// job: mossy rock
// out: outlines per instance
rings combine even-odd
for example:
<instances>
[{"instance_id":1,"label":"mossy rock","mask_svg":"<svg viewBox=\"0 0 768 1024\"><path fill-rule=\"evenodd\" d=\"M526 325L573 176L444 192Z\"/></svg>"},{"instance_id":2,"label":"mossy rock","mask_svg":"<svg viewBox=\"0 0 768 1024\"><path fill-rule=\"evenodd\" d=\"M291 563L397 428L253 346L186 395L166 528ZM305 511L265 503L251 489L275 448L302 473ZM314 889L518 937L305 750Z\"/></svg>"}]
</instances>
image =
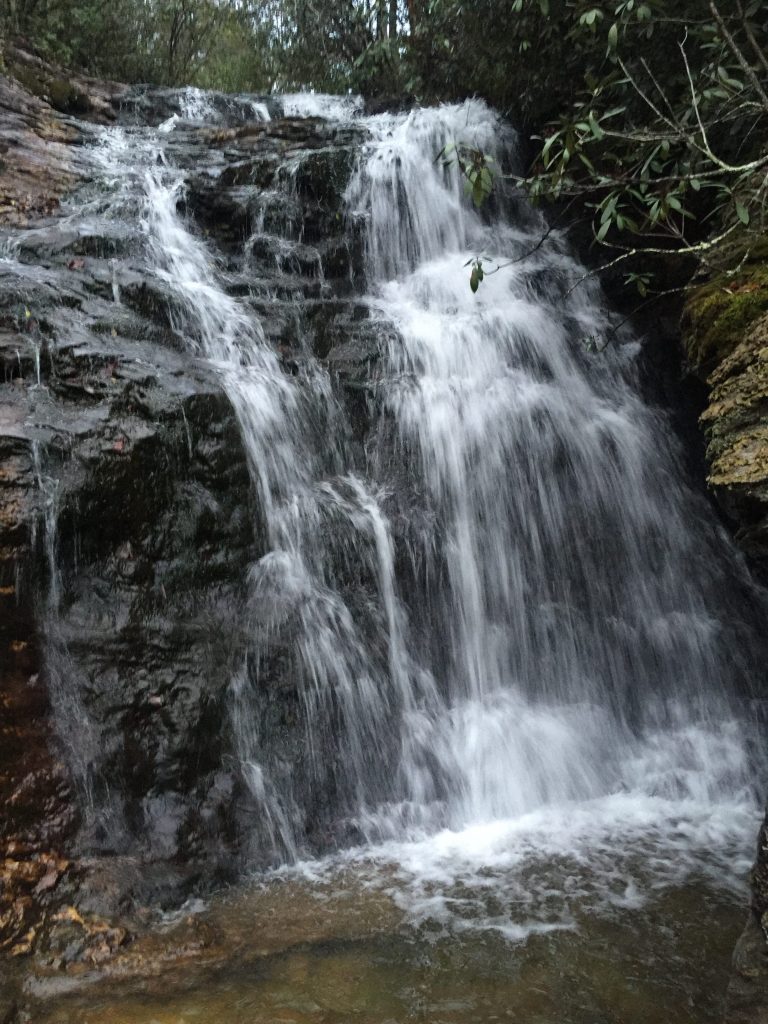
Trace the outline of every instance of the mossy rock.
<instances>
[{"instance_id":1,"label":"mossy rock","mask_svg":"<svg viewBox=\"0 0 768 1024\"><path fill-rule=\"evenodd\" d=\"M687 301L683 312L682 335L690 370L703 377L708 376L741 342L752 325L768 311L768 244L766 244L766 262L750 262L741 273L731 276L722 274L694 292Z\"/></svg>"},{"instance_id":2,"label":"mossy rock","mask_svg":"<svg viewBox=\"0 0 768 1024\"><path fill-rule=\"evenodd\" d=\"M45 74L39 74L30 68L22 65L13 65L10 69L14 78L32 94L46 101L55 109L61 112L75 115L86 113L91 109L91 103L87 95L66 78L56 77Z\"/></svg>"}]
</instances>

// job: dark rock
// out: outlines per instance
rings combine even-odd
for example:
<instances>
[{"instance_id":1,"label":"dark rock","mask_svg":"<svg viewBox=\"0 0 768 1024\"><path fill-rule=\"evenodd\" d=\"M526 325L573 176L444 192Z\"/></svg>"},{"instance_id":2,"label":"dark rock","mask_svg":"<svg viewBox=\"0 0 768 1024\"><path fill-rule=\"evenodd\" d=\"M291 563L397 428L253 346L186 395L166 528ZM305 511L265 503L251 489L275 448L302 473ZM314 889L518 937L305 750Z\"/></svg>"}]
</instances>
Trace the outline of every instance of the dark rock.
<instances>
[{"instance_id":1,"label":"dark rock","mask_svg":"<svg viewBox=\"0 0 768 1024\"><path fill-rule=\"evenodd\" d=\"M194 121L196 108L202 112L202 99L199 91L192 88L165 88L146 85L129 87L115 98L119 118L122 123L157 126L174 116ZM206 122L212 117L223 126L233 126L241 123L262 120L264 110L271 119L281 116L281 108L274 98L268 95L234 95L215 92L205 92Z\"/></svg>"},{"instance_id":2,"label":"dark rock","mask_svg":"<svg viewBox=\"0 0 768 1024\"><path fill-rule=\"evenodd\" d=\"M0 481L0 559L9 613L1 642L27 652L2 691L15 709L0 762L0 800L14 801L5 839L34 848L100 856L78 871L78 914L87 915L173 901L235 874L246 837L260 831L232 759L227 693L258 624L247 611L247 567L259 557L262 529L234 414L213 368L193 358L175 327L173 295L147 264L141 232L131 223L102 217L83 229L52 215L21 234L14 261L0 265L0 450L6 456ZM343 196L360 133L309 117L256 121L255 98L212 97L219 119L216 128L179 121L167 138L168 157L188 170L183 212L200 232L212 235L225 262L227 287L258 315L288 374L307 375L310 354L326 358L339 398L348 404L357 442L365 435L368 412L367 384L379 354L380 328L367 325L367 306L349 297L360 284L362 234L343 222ZM301 783L303 751L294 726L299 714L288 631L264 647L260 671L263 727ZM9 84L27 138L62 134L60 190L77 186L81 167L70 155L70 143L87 141L87 128ZM108 98L123 120L166 120L191 100L182 90L115 89ZM79 922L61 921L48 953L56 961L88 955Z\"/></svg>"},{"instance_id":3,"label":"dark rock","mask_svg":"<svg viewBox=\"0 0 768 1024\"><path fill-rule=\"evenodd\" d=\"M752 872L752 903L747 923L734 951L724 1024L768 1024L768 1002L765 997L768 990L768 814L763 822L759 833L756 860Z\"/></svg>"}]
</instances>

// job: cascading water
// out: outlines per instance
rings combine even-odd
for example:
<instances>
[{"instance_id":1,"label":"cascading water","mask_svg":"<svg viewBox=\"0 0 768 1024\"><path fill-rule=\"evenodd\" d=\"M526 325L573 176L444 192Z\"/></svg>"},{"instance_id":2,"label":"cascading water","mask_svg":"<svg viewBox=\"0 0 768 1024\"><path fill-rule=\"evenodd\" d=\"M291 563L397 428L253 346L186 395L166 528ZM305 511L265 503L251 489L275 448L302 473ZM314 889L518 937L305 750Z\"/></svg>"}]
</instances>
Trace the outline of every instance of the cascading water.
<instances>
[{"instance_id":1,"label":"cascading water","mask_svg":"<svg viewBox=\"0 0 768 1024\"><path fill-rule=\"evenodd\" d=\"M416 557L427 582L425 606L415 612L428 654L424 665L437 680L433 701L416 701L403 718L402 794L412 805L435 800L443 823L459 828L626 789L657 794L660 779L649 780L642 750L667 748L664 795L689 797L690 771L698 771L695 787L722 799L747 767L737 741L723 778L722 759L706 755L707 738L718 747L734 675L732 637L718 610L732 567L722 560L723 539L713 531L699 502L679 484L683 474L668 441L660 446L664 420L640 400L634 376L636 345L616 343L597 358L585 353L584 340L612 336L599 294L558 241L532 252L545 226L522 209L495 216L490 226L465 202L459 172L435 165L435 154L457 139L502 160L506 133L481 103L368 120L373 136L349 190L350 209L366 218L372 313L395 325L379 385L385 427L376 460L379 474L394 463L404 465L434 527ZM477 255L516 263L487 278L476 296L468 288L466 264Z\"/></svg>"},{"instance_id":2,"label":"cascading water","mask_svg":"<svg viewBox=\"0 0 768 1024\"><path fill-rule=\"evenodd\" d=\"M714 849L720 872L730 859L743 867L744 837L755 824L748 730L739 702L748 692L748 580L703 501L686 489L668 424L638 396L635 341L622 336L598 355L588 353L584 340L613 334L598 291L555 234L539 247L542 223L533 212L501 195L482 213L467 202L459 172L434 161L447 142L464 142L491 154L505 167L515 140L482 103L365 118L352 100L286 99L286 112L353 118L366 138L346 194L348 222L364 230L368 320L378 331L380 352L370 385L373 426L362 453L351 443L329 371L307 351L297 375L288 374L246 298L234 297L214 254L177 211L186 179L163 149L175 130L106 130L93 156L99 175L113 184L107 206L140 217L151 269L171 300L173 326L192 352L214 364L237 416L260 509L255 529L265 553L248 571L249 600L242 617L249 646L230 688L233 746L255 809L254 863L290 861L364 840L350 858L389 858L430 890L418 906L435 908L434 888L482 871L506 871L568 856L608 866L622 849L649 855L660 865L652 882L703 863L695 851ZM266 753L261 670L276 644L288 652L288 673L299 694L305 769L289 753ZM561 927L568 919L506 876L505 884L537 928ZM470 292L466 262L477 255L513 264L487 277L477 294ZM508 906L495 926L517 935ZM617 892L608 879L611 899L629 899L626 880Z\"/></svg>"}]
</instances>

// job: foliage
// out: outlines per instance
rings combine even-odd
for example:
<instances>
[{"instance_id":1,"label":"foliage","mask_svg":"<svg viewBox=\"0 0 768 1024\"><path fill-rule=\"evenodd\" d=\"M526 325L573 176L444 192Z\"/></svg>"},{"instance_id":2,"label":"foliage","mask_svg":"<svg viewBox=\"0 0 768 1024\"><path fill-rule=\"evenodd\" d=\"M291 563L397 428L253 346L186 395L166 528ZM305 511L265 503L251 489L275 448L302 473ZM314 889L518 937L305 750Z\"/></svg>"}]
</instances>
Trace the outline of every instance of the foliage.
<instances>
[{"instance_id":1,"label":"foliage","mask_svg":"<svg viewBox=\"0 0 768 1024\"><path fill-rule=\"evenodd\" d=\"M689 257L705 265L725 241L739 240L728 248L734 273L753 245L765 235L768 198L768 6L758 0L711 0L560 0L514 0L512 7L519 19L516 35L526 69L530 71L527 113L542 118L554 94L558 111L541 133L528 173L516 180L535 202L575 200L594 212L594 241L612 251L605 269L643 255ZM552 79L552 71L527 65L527 39L536 37L554 49L543 65L548 65L558 52L567 75L573 72L568 98ZM643 267L626 273L626 280L643 296L656 289L644 258ZM473 260L470 284L475 291L484 260ZM568 49L550 34L555 26Z\"/></svg>"},{"instance_id":2,"label":"foliage","mask_svg":"<svg viewBox=\"0 0 768 1024\"><path fill-rule=\"evenodd\" d=\"M43 56L76 69L131 82L143 81L172 85L194 84L234 91L262 91L311 87L329 91L356 89L395 91L399 86L398 73L393 70L403 56L397 43L402 24L397 0L193 0L0 0L0 40L21 35Z\"/></svg>"},{"instance_id":3,"label":"foliage","mask_svg":"<svg viewBox=\"0 0 768 1024\"><path fill-rule=\"evenodd\" d=\"M592 7L579 17L578 28L586 28L605 45L605 62L601 75L587 74L583 93L546 133L532 172L521 181L532 197L584 196L595 211L595 240L621 248L620 260L635 248L623 239L631 234L656 241L678 253L688 252L703 258L714 243L748 227L757 237L765 232L768 195L768 94L768 11L761 0L736 0L725 15L714 0L698 6L699 17L685 17L685 5L670 0L625 1ZM636 279L642 294L645 282Z\"/></svg>"},{"instance_id":4,"label":"foliage","mask_svg":"<svg viewBox=\"0 0 768 1024\"><path fill-rule=\"evenodd\" d=\"M179 84L192 81L207 62L214 41L232 16L234 8L211 0L0 0L0 23L7 39L20 35L28 40L42 56L68 66L102 76L130 82L147 81L163 84Z\"/></svg>"},{"instance_id":5,"label":"foliage","mask_svg":"<svg viewBox=\"0 0 768 1024\"><path fill-rule=\"evenodd\" d=\"M527 171L517 182L534 201L577 201L593 212L595 243L611 252L606 265L627 267L626 281L643 296L656 287L647 265L631 266L633 257L673 253L706 262L721 241L739 240L734 266L768 225L768 4L760 0L13 0L0 0L0 37L24 33L44 55L93 73L133 81L200 85L233 91L307 88L430 101L481 95L523 129L537 132ZM501 172L484 155L460 144L442 157L457 161L477 206L485 202ZM488 270L480 256L472 262L470 285L476 290Z\"/></svg>"}]
</instances>

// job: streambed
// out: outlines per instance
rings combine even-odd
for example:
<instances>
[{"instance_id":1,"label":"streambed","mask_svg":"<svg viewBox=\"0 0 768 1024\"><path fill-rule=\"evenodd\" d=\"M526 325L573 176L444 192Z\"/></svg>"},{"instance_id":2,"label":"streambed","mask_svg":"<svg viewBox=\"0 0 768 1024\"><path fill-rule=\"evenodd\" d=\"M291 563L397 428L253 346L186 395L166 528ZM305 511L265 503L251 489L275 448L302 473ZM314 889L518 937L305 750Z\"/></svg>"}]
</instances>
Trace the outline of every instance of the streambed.
<instances>
[{"instance_id":1,"label":"streambed","mask_svg":"<svg viewBox=\"0 0 768 1024\"><path fill-rule=\"evenodd\" d=\"M508 1021L524 1024L701 1024L722 1019L732 949L745 921L747 859L742 851L753 822L746 806L741 814L626 797L410 841L385 844L277 870L203 903L190 904L129 946L100 974L41 971L26 988L33 996L30 1019L46 1024L268 1024L339 1024L349 1021L383 1024L417 1021L445 1024Z\"/></svg>"},{"instance_id":2,"label":"streambed","mask_svg":"<svg viewBox=\"0 0 768 1024\"><path fill-rule=\"evenodd\" d=\"M71 995L57 994L36 1005L33 1019L43 1024L256 1024L339 1024L349 1021L383 1024L411 1021L451 1024L508 1021L524 1024L666 1024L670 1021L697 1024L721 1019L731 951L744 922L744 899L699 878L656 892L640 907L615 907L596 913L574 911L572 928L538 932L516 941L496 930L470 927L458 933L433 920L414 925L396 898L349 870L324 883L279 879L218 898L199 915L215 935L209 955L165 969L156 977L99 982ZM460 887L455 898L473 900L479 891Z\"/></svg>"}]
</instances>

